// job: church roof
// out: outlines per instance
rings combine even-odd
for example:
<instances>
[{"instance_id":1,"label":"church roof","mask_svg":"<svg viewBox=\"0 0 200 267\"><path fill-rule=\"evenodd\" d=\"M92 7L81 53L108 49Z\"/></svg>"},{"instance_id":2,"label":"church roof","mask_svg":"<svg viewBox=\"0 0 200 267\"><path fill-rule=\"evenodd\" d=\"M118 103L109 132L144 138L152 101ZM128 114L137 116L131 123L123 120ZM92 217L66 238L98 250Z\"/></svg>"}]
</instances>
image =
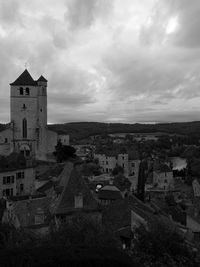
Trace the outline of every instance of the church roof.
<instances>
[{"instance_id":1,"label":"church roof","mask_svg":"<svg viewBox=\"0 0 200 267\"><path fill-rule=\"evenodd\" d=\"M33 86L37 85L38 80L39 81L43 82L47 82L47 80L41 75L37 81L34 80L26 68L23 73L12 83L9 84L12 85L18 85L27 86L25 85L29 86Z\"/></svg>"},{"instance_id":2,"label":"church roof","mask_svg":"<svg viewBox=\"0 0 200 267\"><path fill-rule=\"evenodd\" d=\"M12 83L9 85L26 85L33 86L37 85L37 82L33 80L33 79L27 69L25 69L23 73Z\"/></svg>"},{"instance_id":3,"label":"church roof","mask_svg":"<svg viewBox=\"0 0 200 267\"><path fill-rule=\"evenodd\" d=\"M46 82L48 81L41 75L37 81Z\"/></svg>"}]
</instances>

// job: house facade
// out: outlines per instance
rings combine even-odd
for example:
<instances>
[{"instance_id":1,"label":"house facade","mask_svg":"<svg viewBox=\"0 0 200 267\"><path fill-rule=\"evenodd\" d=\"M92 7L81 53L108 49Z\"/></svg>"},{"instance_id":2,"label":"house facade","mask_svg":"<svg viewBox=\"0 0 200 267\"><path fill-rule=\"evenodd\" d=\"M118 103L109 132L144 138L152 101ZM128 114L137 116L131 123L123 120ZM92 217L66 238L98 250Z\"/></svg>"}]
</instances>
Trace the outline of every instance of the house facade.
<instances>
[{"instance_id":1,"label":"house facade","mask_svg":"<svg viewBox=\"0 0 200 267\"><path fill-rule=\"evenodd\" d=\"M0 198L21 195L27 195L31 194L34 190L35 174L35 170L32 166L27 168L20 168L16 170L12 170L0 171Z\"/></svg>"},{"instance_id":2,"label":"house facade","mask_svg":"<svg viewBox=\"0 0 200 267\"><path fill-rule=\"evenodd\" d=\"M63 187L62 191L55 200L51 208L51 212L54 216L57 224L58 225L63 222L69 222L74 216L78 215L82 215L91 219L95 221L101 222L101 213L97 202L93 196L88 186L85 182L79 170L79 166L77 164L71 168L66 164L66 170L64 168L60 183L59 185Z\"/></svg>"},{"instance_id":3,"label":"house facade","mask_svg":"<svg viewBox=\"0 0 200 267\"><path fill-rule=\"evenodd\" d=\"M161 189L168 190L168 189L172 189L174 186L174 184L173 173L171 169L168 165L164 164L160 164L158 167L154 168L153 173L153 185Z\"/></svg>"},{"instance_id":4,"label":"house facade","mask_svg":"<svg viewBox=\"0 0 200 267\"><path fill-rule=\"evenodd\" d=\"M10 123L7 128L0 133L0 155L8 155L13 152L22 153L27 157L33 157L40 160L48 160L48 156L54 152L58 140L64 141L65 145L69 143L69 136L59 136L56 132L52 131L47 128L47 80L41 75L37 81L33 79L27 69L25 70L15 81L10 84Z\"/></svg>"},{"instance_id":5,"label":"house facade","mask_svg":"<svg viewBox=\"0 0 200 267\"><path fill-rule=\"evenodd\" d=\"M130 180L131 184L131 189L137 188L139 170L140 160L138 159L131 159L128 154L128 153L125 154L108 155L104 154L94 154L94 158L98 159L99 164L103 173L111 173L114 169L117 166L121 166L124 170L124 175Z\"/></svg>"}]
</instances>

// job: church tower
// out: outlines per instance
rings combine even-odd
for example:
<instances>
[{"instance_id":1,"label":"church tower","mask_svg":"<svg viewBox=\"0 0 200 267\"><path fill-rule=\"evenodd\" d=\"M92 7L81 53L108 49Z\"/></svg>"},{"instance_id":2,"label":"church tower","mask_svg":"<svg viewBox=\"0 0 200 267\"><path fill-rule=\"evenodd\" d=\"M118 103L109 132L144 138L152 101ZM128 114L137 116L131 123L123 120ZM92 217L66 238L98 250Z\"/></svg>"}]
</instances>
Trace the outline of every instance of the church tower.
<instances>
[{"instance_id":1,"label":"church tower","mask_svg":"<svg viewBox=\"0 0 200 267\"><path fill-rule=\"evenodd\" d=\"M27 69L25 70L14 82L10 84L10 111L12 134L11 141L12 151L24 153L25 157L34 157L40 159L45 159L47 151L47 81L42 75L36 82L31 76Z\"/></svg>"}]
</instances>

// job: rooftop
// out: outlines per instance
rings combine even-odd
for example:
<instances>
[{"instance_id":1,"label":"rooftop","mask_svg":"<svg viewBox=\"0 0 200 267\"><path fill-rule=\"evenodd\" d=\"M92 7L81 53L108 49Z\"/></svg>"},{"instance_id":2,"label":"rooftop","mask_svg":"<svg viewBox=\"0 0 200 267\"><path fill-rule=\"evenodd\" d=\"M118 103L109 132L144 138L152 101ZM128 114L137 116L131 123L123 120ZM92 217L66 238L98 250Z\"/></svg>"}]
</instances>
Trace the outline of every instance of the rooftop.
<instances>
[{"instance_id":1,"label":"rooftop","mask_svg":"<svg viewBox=\"0 0 200 267\"><path fill-rule=\"evenodd\" d=\"M48 81L41 75L37 81L46 82Z\"/></svg>"},{"instance_id":2,"label":"rooftop","mask_svg":"<svg viewBox=\"0 0 200 267\"><path fill-rule=\"evenodd\" d=\"M122 195L121 192L116 186L112 185L107 185L105 186L99 190L98 194L98 198L104 200L113 200L122 199Z\"/></svg>"},{"instance_id":3,"label":"rooftop","mask_svg":"<svg viewBox=\"0 0 200 267\"><path fill-rule=\"evenodd\" d=\"M10 83L11 87L12 85L17 86L17 85L20 86L37 86L37 81L34 80L26 68L24 71L14 82ZM39 79L38 80L38 81L47 82L47 80L41 75Z\"/></svg>"},{"instance_id":4,"label":"rooftop","mask_svg":"<svg viewBox=\"0 0 200 267\"><path fill-rule=\"evenodd\" d=\"M166 164L165 163L161 163L161 164L156 165L158 164L154 164L154 171L159 172L172 172L171 168Z\"/></svg>"},{"instance_id":5,"label":"rooftop","mask_svg":"<svg viewBox=\"0 0 200 267\"><path fill-rule=\"evenodd\" d=\"M66 172L66 180L64 184L64 189L59 199L54 211L57 214L66 214L70 212L74 212L74 211L78 210L74 205L74 201L75 195L81 193L83 198L83 206L82 210L96 210L97 208L97 203L95 199L93 197L88 187L80 173L75 167L73 170L70 170L70 173Z\"/></svg>"}]
</instances>

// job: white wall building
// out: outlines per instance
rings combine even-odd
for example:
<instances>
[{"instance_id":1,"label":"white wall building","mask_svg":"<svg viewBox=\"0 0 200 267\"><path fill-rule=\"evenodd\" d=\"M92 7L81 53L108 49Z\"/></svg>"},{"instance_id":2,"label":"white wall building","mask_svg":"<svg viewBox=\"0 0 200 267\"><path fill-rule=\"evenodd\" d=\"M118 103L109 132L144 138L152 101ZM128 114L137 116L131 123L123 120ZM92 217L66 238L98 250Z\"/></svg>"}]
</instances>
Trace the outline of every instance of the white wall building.
<instances>
[{"instance_id":1,"label":"white wall building","mask_svg":"<svg viewBox=\"0 0 200 267\"><path fill-rule=\"evenodd\" d=\"M122 167L124 170L124 175L130 180L131 184L131 189L136 189L138 182L139 167L140 161L139 159L133 159L135 160L129 159L129 155L127 153L125 154L118 154L110 156L103 154L94 154L94 158L98 159L102 172L107 173L111 173L117 165Z\"/></svg>"},{"instance_id":2,"label":"white wall building","mask_svg":"<svg viewBox=\"0 0 200 267\"><path fill-rule=\"evenodd\" d=\"M65 140L64 144L69 144L69 136L65 135L59 136L56 132L52 131L47 128L47 81L42 75L38 80L34 80L26 69L14 82L10 84L10 126L0 133L0 155L8 155L13 152L22 152L26 157L30 156L42 160L48 160L48 156L54 152L58 139Z\"/></svg>"}]
</instances>

